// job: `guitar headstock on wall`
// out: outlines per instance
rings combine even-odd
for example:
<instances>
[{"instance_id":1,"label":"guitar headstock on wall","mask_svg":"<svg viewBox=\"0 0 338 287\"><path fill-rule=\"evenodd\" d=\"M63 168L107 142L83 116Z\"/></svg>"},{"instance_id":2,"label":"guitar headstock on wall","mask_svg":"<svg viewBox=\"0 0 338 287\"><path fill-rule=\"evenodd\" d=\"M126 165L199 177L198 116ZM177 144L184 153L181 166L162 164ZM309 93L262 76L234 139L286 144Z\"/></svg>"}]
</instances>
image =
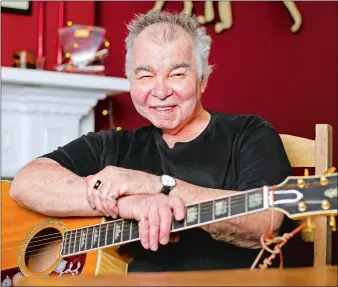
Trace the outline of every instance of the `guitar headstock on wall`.
<instances>
[{"instance_id":1,"label":"guitar headstock on wall","mask_svg":"<svg viewBox=\"0 0 338 287\"><path fill-rule=\"evenodd\" d=\"M269 206L283 212L289 217L296 220L301 220L306 219L308 222L308 228L311 232L311 217L318 216L325 216L330 217L330 224L332 231L336 231L336 227L335 216L337 216L337 173L334 173L336 168L329 168L324 174L311 176L290 176L283 182L275 187L275 190L270 197Z\"/></svg>"}]
</instances>

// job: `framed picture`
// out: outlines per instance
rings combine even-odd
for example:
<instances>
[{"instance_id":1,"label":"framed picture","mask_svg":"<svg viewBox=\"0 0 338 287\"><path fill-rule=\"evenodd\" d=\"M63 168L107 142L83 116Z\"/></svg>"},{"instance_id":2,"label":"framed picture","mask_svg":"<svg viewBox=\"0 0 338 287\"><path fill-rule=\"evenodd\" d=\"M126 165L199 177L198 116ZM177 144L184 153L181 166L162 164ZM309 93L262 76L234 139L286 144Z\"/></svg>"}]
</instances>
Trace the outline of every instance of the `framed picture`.
<instances>
[{"instance_id":1,"label":"framed picture","mask_svg":"<svg viewBox=\"0 0 338 287\"><path fill-rule=\"evenodd\" d=\"M25 15L31 15L32 9L32 2L30 1L1 1L1 12L11 13Z\"/></svg>"}]
</instances>

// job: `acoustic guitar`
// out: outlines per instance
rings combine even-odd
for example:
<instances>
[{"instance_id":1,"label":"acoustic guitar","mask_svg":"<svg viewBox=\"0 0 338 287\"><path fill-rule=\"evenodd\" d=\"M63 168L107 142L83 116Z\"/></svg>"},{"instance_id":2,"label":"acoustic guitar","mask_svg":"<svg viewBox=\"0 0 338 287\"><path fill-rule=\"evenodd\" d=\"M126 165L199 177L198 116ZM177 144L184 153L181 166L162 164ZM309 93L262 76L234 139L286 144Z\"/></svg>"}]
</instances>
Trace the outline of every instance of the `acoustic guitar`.
<instances>
[{"instance_id":1,"label":"acoustic guitar","mask_svg":"<svg viewBox=\"0 0 338 287\"><path fill-rule=\"evenodd\" d=\"M21 276L44 276L79 275L108 275L116 273L127 273L127 265L131 258L120 256L117 251L120 245L139 240L138 225L136 221L123 219L112 220L106 217L84 218L54 218L42 215L26 209L20 206L9 197L10 181L2 181L2 240L1 245L2 253L1 257L2 267L1 278L2 286L13 286ZM332 228L335 224L334 218L337 214L337 173L318 176L305 176L301 177L291 176L287 178L280 184L272 188L267 186L250 190L237 194L192 204L186 206L186 216L184 221L172 221L172 232L175 232L236 217L243 216L269 209L281 211L291 219L300 220L306 220L310 217L323 215L331 217Z\"/></svg>"}]
</instances>

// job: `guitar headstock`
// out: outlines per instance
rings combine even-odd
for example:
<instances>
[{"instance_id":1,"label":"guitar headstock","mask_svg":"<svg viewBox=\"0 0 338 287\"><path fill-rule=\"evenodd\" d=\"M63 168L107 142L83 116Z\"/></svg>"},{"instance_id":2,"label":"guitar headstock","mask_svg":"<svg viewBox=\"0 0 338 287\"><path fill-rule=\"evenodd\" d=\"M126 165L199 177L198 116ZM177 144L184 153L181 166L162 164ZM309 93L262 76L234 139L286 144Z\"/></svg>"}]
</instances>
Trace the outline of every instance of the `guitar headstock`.
<instances>
[{"instance_id":1,"label":"guitar headstock","mask_svg":"<svg viewBox=\"0 0 338 287\"><path fill-rule=\"evenodd\" d=\"M307 176L290 176L283 182L275 187L275 192L270 192L269 201L269 206L281 211L291 218L296 219L321 215L327 216L331 216L332 220L337 214L337 173L332 173L332 168L330 172L324 173L323 175ZM335 223L330 224L335 230Z\"/></svg>"}]
</instances>

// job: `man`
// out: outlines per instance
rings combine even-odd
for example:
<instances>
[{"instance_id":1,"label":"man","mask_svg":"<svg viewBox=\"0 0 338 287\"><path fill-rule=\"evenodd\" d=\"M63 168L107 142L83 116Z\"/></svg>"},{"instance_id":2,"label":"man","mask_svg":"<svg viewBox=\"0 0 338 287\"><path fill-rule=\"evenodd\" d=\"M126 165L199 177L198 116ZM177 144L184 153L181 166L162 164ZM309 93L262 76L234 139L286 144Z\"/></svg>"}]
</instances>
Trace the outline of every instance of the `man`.
<instances>
[{"instance_id":1,"label":"man","mask_svg":"<svg viewBox=\"0 0 338 287\"><path fill-rule=\"evenodd\" d=\"M12 184L11 195L18 203L40 213L52 216L97 216L102 215L136 219L139 223L140 242L124 245L134 258L127 271L158 271L249 268L260 248L260 237L269 229L271 214L267 211L231 219L180 232L178 237L170 241L170 230L172 219L181 220L185 217L184 205L195 202L205 201L251 189L281 183L290 173L290 165L279 136L268 122L256 116L229 115L208 111L201 105L201 98L207 86L208 79L212 70L208 63L211 40L204 28L198 27L195 19L180 15L165 13L149 13L138 17L129 24L129 34L126 40L126 73L131 85L131 98L137 111L151 122L150 126L140 128L133 131L111 130L85 135L62 147L29 163L18 172ZM272 231L277 234L284 216L276 211Z\"/></svg>"}]
</instances>

